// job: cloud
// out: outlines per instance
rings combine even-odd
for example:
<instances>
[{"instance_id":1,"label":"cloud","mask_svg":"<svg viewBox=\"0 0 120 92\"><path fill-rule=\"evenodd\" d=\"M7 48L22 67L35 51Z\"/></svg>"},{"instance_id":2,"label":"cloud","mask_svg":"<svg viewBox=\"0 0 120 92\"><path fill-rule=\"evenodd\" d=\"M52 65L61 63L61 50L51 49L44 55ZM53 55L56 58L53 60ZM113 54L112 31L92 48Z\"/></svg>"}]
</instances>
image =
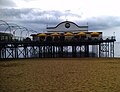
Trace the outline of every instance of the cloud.
<instances>
[{"instance_id":1,"label":"cloud","mask_svg":"<svg viewBox=\"0 0 120 92\"><path fill-rule=\"evenodd\" d=\"M120 17L112 16L101 16L99 17L93 17L86 19L88 22L90 31L91 30L103 30L111 28L120 26Z\"/></svg>"},{"instance_id":2,"label":"cloud","mask_svg":"<svg viewBox=\"0 0 120 92\"><path fill-rule=\"evenodd\" d=\"M71 19L75 17L75 18L79 19L77 20L73 20L73 22L77 23L79 25L84 24L86 25L88 21L89 29L90 31L95 30L105 30L111 28L120 26L120 17L112 16L106 16L92 17L82 20L80 20L82 17L83 16L74 13L73 14L71 10L60 11L54 10L50 10L52 11L38 9L30 8L17 9L11 8L13 9L9 9L3 8L5 9L0 9L1 13L0 11L0 20L4 20L8 22L16 23L16 24L28 27L32 27L32 29L39 30L37 31L42 30L44 31L46 27L46 25L51 26L55 26L59 23L63 21L65 21L65 17L70 17Z\"/></svg>"},{"instance_id":3,"label":"cloud","mask_svg":"<svg viewBox=\"0 0 120 92\"><path fill-rule=\"evenodd\" d=\"M0 11L0 20L4 20L8 22L17 23L19 25L25 26L27 27L31 27L35 29L36 30L45 30L46 25L53 25L59 23L60 21L59 17L63 15L61 12L57 11L45 11L38 9L31 9L26 8L22 9L0 9L1 13Z\"/></svg>"},{"instance_id":4,"label":"cloud","mask_svg":"<svg viewBox=\"0 0 120 92\"><path fill-rule=\"evenodd\" d=\"M30 9L13 9L15 8L10 9L4 8L5 9L0 9L1 13L0 11L0 15L1 19L5 20L4 19L10 20L14 20L15 21L17 19L22 19L22 14L26 15L30 13L29 12L32 10Z\"/></svg>"},{"instance_id":5,"label":"cloud","mask_svg":"<svg viewBox=\"0 0 120 92\"><path fill-rule=\"evenodd\" d=\"M11 0L0 0L0 8L11 7L15 7L17 5Z\"/></svg>"},{"instance_id":6,"label":"cloud","mask_svg":"<svg viewBox=\"0 0 120 92\"><path fill-rule=\"evenodd\" d=\"M38 1L36 0L22 0L28 2L34 1Z\"/></svg>"},{"instance_id":7,"label":"cloud","mask_svg":"<svg viewBox=\"0 0 120 92\"><path fill-rule=\"evenodd\" d=\"M66 15L68 17L80 17L79 15L71 13L70 9L69 11L62 11L64 12L60 11L54 11L56 10L47 11L39 9L28 8L20 9L13 9L15 8L10 9L4 8L5 9L0 9L1 13L0 11L0 16L1 20L9 21L10 22L14 22L26 25L32 25L32 23L35 27L37 25L39 26L35 28L39 28L38 27L43 29L42 27L46 25L52 26L53 25L55 26L57 24L64 20L65 20Z\"/></svg>"}]
</instances>

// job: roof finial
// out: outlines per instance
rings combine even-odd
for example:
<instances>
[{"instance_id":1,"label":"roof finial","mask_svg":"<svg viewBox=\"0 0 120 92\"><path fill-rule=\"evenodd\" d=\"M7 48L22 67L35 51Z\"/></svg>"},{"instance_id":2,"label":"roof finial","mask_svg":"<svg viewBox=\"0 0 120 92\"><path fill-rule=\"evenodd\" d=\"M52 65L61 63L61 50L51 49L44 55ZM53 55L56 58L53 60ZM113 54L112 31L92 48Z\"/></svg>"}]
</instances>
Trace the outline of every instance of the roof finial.
<instances>
[{"instance_id":1,"label":"roof finial","mask_svg":"<svg viewBox=\"0 0 120 92\"><path fill-rule=\"evenodd\" d=\"M68 21L67 16L66 14L65 17L65 21Z\"/></svg>"},{"instance_id":2,"label":"roof finial","mask_svg":"<svg viewBox=\"0 0 120 92\"><path fill-rule=\"evenodd\" d=\"M68 21L67 17L66 20L67 21Z\"/></svg>"},{"instance_id":3,"label":"roof finial","mask_svg":"<svg viewBox=\"0 0 120 92\"><path fill-rule=\"evenodd\" d=\"M46 24L46 29L48 26L48 24Z\"/></svg>"}]
</instances>

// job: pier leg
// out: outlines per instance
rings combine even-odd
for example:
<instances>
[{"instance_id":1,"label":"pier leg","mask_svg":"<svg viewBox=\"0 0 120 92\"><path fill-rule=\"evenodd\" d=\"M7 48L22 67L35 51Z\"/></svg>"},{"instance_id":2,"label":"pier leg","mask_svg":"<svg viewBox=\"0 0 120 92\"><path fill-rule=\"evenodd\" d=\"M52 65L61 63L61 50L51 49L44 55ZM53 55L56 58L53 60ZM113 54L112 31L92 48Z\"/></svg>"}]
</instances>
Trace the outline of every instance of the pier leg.
<instances>
[{"instance_id":1,"label":"pier leg","mask_svg":"<svg viewBox=\"0 0 120 92\"><path fill-rule=\"evenodd\" d=\"M76 46L72 46L72 57L76 57Z\"/></svg>"},{"instance_id":2,"label":"pier leg","mask_svg":"<svg viewBox=\"0 0 120 92\"><path fill-rule=\"evenodd\" d=\"M0 58L2 58L2 47L0 47Z\"/></svg>"},{"instance_id":3,"label":"pier leg","mask_svg":"<svg viewBox=\"0 0 120 92\"><path fill-rule=\"evenodd\" d=\"M18 58L18 48L16 46L15 51L15 58Z\"/></svg>"},{"instance_id":4,"label":"pier leg","mask_svg":"<svg viewBox=\"0 0 120 92\"><path fill-rule=\"evenodd\" d=\"M85 57L89 57L89 45L85 45Z\"/></svg>"}]
</instances>

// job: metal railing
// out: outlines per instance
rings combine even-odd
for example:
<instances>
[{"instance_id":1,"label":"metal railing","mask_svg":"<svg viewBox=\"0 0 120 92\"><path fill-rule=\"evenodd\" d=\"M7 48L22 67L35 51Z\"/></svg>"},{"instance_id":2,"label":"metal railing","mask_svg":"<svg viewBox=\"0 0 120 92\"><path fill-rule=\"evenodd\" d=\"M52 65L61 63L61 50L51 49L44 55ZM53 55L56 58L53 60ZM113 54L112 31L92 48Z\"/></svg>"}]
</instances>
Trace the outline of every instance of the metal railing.
<instances>
[{"instance_id":1,"label":"metal railing","mask_svg":"<svg viewBox=\"0 0 120 92\"><path fill-rule=\"evenodd\" d=\"M101 39L106 40L115 40L117 38L114 36L103 36L103 38Z\"/></svg>"}]
</instances>

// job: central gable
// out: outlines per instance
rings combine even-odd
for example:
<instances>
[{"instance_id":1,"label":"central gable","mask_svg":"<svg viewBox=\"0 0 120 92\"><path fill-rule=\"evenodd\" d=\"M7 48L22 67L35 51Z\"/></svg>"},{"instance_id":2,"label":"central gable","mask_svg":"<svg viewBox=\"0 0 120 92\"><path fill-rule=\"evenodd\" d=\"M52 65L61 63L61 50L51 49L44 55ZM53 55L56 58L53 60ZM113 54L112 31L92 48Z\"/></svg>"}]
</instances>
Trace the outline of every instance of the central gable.
<instances>
[{"instance_id":1,"label":"central gable","mask_svg":"<svg viewBox=\"0 0 120 92\"><path fill-rule=\"evenodd\" d=\"M65 21L60 23L56 26L54 27L47 27L47 32L69 32L67 31L72 32L76 32L83 31L87 32L88 30L88 26L79 26L73 22L69 21Z\"/></svg>"}]
</instances>

